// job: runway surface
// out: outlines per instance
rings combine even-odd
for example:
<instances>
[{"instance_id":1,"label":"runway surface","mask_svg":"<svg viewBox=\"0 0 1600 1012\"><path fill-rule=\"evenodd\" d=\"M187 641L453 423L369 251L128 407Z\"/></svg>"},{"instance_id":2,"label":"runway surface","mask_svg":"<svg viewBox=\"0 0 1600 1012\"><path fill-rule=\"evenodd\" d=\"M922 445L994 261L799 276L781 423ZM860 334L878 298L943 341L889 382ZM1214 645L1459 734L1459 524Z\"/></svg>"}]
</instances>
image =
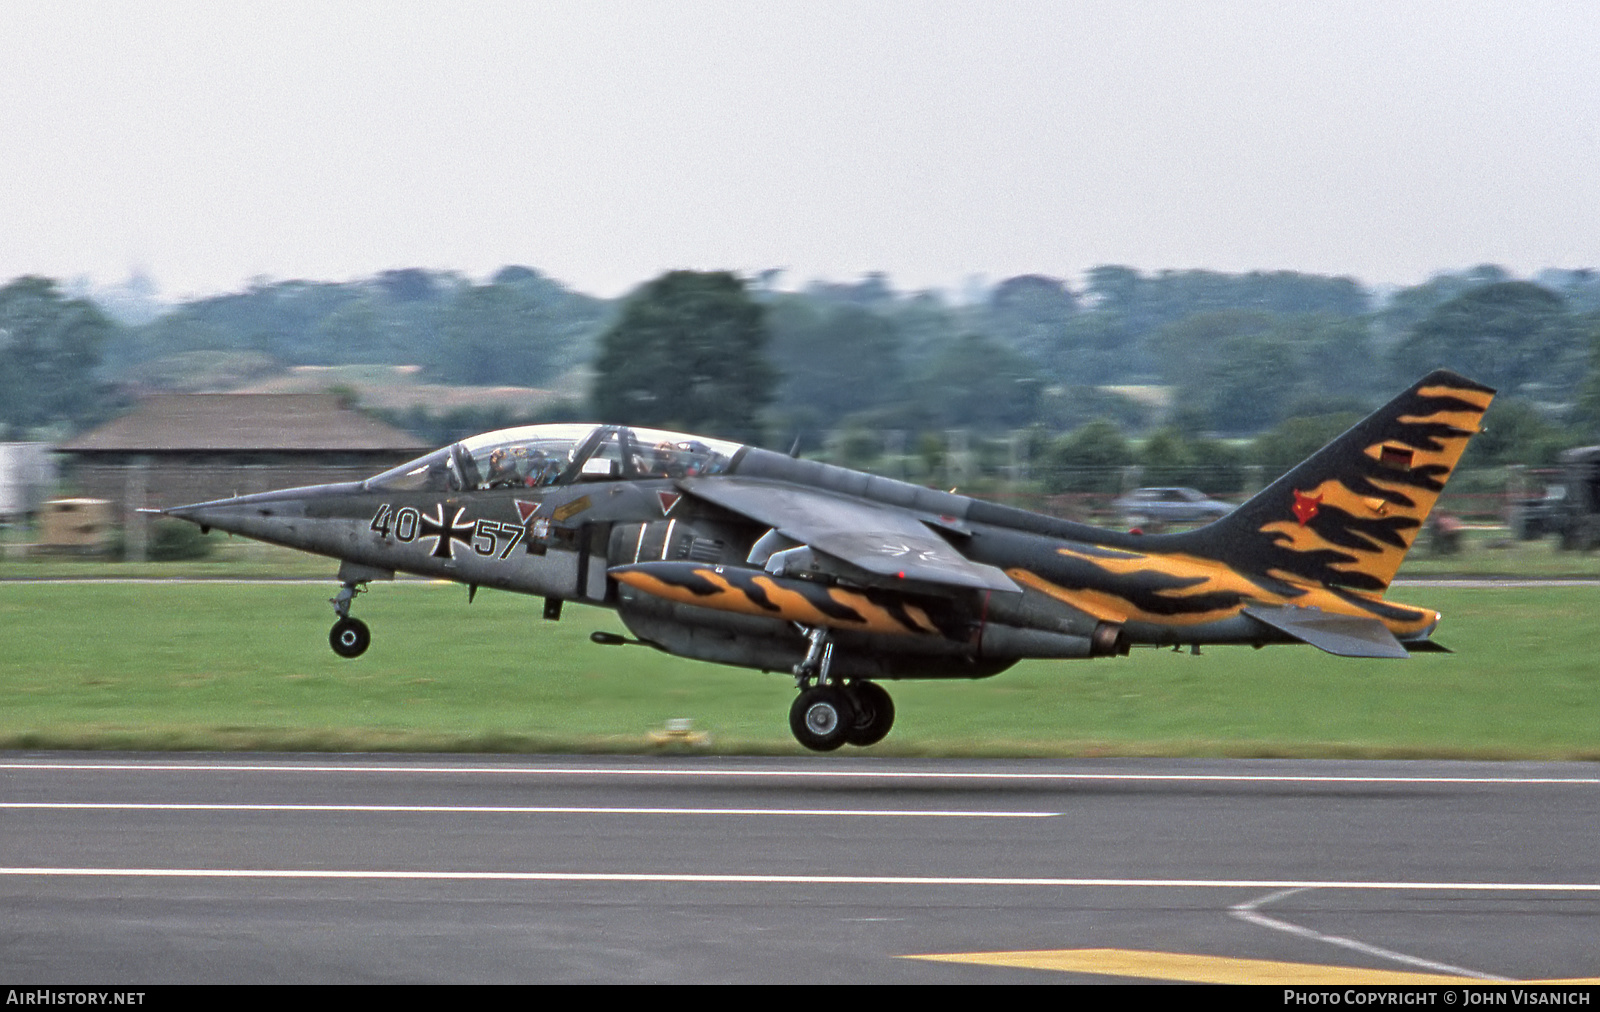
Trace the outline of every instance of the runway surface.
<instances>
[{"instance_id":1,"label":"runway surface","mask_svg":"<svg viewBox=\"0 0 1600 1012\"><path fill-rule=\"evenodd\" d=\"M1600 767L1582 764L1220 761L925 761L835 757L794 759L0 753L0 904L5 911L0 973L28 984L219 982L1110 982L1137 979L1374 982L1390 980L1556 980L1600 977Z\"/></svg>"}]
</instances>

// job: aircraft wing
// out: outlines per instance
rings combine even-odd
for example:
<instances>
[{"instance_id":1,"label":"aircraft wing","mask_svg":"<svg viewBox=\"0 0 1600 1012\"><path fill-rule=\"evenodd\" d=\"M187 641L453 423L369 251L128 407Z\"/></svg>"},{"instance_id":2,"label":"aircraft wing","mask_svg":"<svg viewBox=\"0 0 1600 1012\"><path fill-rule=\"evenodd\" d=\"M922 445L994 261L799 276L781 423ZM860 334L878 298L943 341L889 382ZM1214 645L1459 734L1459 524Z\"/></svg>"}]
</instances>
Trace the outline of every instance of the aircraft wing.
<instances>
[{"instance_id":1,"label":"aircraft wing","mask_svg":"<svg viewBox=\"0 0 1600 1012\"><path fill-rule=\"evenodd\" d=\"M733 476L683 479L679 484L689 494L773 528L783 536L877 576L963 589L1021 592L1002 570L967 559L910 511L883 506L818 490L762 479Z\"/></svg>"},{"instance_id":2,"label":"aircraft wing","mask_svg":"<svg viewBox=\"0 0 1600 1012\"><path fill-rule=\"evenodd\" d=\"M1409 652L1378 619L1326 613L1314 608L1249 606L1243 609L1243 613L1270 627L1336 656L1371 658L1406 658Z\"/></svg>"}]
</instances>

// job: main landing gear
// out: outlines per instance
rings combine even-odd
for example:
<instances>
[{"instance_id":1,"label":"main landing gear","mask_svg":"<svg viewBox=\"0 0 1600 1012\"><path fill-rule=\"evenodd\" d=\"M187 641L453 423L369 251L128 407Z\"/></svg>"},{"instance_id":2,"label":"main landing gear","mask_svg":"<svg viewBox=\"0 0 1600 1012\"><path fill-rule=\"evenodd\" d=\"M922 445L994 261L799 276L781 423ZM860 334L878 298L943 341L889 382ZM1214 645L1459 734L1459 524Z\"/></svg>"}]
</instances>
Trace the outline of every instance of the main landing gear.
<instances>
[{"instance_id":1,"label":"main landing gear","mask_svg":"<svg viewBox=\"0 0 1600 1012\"><path fill-rule=\"evenodd\" d=\"M367 650L371 640L371 635L366 623L349 616L350 606L355 596L367 589L363 584L353 581L345 581L335 599L329 599L338 617L329 634L330 646L337 655L347 658L358 657Z\"/></svg>"},{"instance_id":2,"label":"main landing gear","mask_svg":"<svg viewBox=\"0 0 1600 1012\"><path fill-rule=\"evenodd\" d=\"M810 645L806 657L794 669L797 685L801 690L790 710L790 725L795 738L806 747L818 752L832 751L846 744L869 746L882 740L890 732L894 719L894 705L888 692L873 682L856 680L846 684L829 678L833 648L825 628L805 629Z\"/></svg>"}]
</instances>

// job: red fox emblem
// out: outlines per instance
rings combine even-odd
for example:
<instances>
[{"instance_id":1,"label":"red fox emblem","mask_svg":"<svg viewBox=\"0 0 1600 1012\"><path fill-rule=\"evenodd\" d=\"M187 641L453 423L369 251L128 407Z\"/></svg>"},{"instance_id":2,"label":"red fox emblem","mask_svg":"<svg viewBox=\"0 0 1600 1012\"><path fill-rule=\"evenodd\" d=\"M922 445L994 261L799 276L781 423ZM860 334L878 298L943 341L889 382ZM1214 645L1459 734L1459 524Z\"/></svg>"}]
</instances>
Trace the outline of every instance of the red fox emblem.
<instances>
[{"instance_id":1,"label":"red fox emblem","mask_svg":"<svg viewBox=\"0 0 1600 1012\"><path fill-rule=\"evenodd\" d=\"M1313 498L1297 489L1293 491L1294 497L1293 512L1300 525L1304 526L1319 513L1319 505L1323 498L1322 494Z\"/></svg>"}]
</instances>

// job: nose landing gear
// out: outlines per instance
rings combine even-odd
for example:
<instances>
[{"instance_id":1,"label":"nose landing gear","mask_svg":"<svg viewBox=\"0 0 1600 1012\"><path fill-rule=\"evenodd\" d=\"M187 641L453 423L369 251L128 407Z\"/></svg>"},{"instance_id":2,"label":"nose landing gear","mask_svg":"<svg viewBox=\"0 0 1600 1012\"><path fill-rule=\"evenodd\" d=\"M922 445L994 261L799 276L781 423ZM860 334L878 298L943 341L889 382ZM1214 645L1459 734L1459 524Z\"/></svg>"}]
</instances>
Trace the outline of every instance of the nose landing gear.
<instances>
[{"instance_id":1,"label":"nose landing gear","mask_svg":"<svg viewBox=\"0 0 1600 1012\"><path fill-rule=\"evenodd\" d=\"M329 643L335 653L344 658L358 657L366 651L371 642L371 635L366 623L349 616L350 607L355 595L365 591L367 587L355 581L345 581L335 599L330 599L338 618L329 635Z\"/></svg>"}]
</instances>

